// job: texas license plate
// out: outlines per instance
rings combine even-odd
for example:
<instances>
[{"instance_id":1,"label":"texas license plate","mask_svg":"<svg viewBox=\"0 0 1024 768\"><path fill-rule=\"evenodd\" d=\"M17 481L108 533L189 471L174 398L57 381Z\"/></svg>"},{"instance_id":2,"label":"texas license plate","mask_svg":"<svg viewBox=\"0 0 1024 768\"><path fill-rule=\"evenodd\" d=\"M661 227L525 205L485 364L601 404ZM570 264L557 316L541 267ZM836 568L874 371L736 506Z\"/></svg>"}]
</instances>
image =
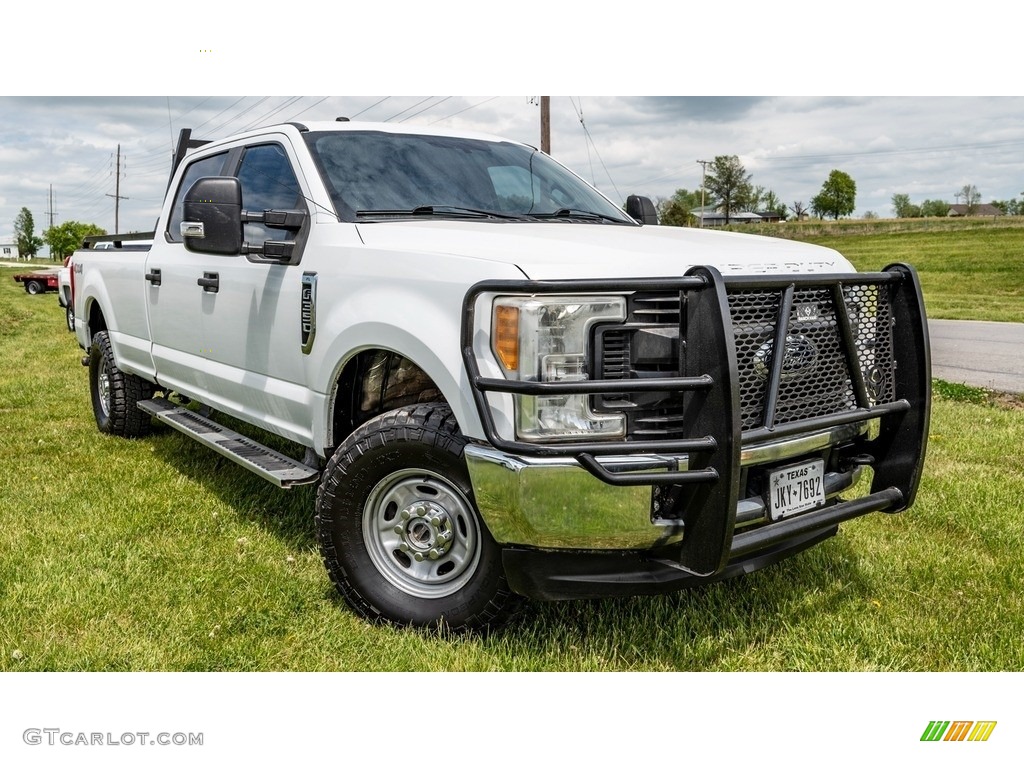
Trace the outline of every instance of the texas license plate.
<instances>
[{"instance_id":1,"label":"texas license plate","mask_svg":"<svg viewBox=\"0 0 1024 768\"><path fill-rule=\"evenodd\" d=\"M768 495L770 519L776 521L822 506L825 502L823 476L824 461L817 460L777 470L769 474L769 488Z\"/></svg>"}]
</instances>

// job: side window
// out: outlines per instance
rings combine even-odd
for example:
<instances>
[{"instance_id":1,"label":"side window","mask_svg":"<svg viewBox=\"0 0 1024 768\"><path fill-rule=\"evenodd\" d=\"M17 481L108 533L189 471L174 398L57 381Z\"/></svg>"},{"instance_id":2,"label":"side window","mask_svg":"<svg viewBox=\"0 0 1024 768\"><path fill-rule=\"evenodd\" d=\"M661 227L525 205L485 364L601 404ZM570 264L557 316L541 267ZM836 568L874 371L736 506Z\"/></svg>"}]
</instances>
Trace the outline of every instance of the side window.
<instances>
[{"instance_id":1,"label":"side window","mask_svg":"<svg viewBox=\"0 0 1024 768\"><path fill-rule=\"evenodd\" d=\"M197 161L188 166L177 191L167 233L171 242L182 242L180 231L180 224L183 218L184 195L199 178L222 175L222 171L227 155L226 151Z\"/></svg>"},{"instance_id":2,"label":"side window","mask_svg":"<svg viewBox=\"0 0 1024 768\"><path fill-rule=\"evenodd\" d=\"M262 211L272 209L294 209L303 208L299 185L289 160L281 146L276 144L267 144L250 147L245 150L237 176L241 184L243 210ZM247 223L244 227L244 240L251 243L261 243L267 240L286 240L294 238L294 232L254 223Z\"/></svg>"}]
</instances>

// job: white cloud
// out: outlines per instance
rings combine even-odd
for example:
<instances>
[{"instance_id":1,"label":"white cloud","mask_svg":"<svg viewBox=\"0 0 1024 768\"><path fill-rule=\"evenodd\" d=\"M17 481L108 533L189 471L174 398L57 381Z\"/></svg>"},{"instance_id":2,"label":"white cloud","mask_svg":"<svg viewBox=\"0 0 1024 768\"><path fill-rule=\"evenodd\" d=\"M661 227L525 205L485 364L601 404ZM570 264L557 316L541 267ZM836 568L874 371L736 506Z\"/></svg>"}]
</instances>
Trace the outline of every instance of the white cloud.
<instances>
[{"instance_id":1,"label":"white cloud","mask_svg":"<svg viewBox=\"0 0 1024 768\"><path fill-rule=\"evenodd\" d=\"M857 210L891 214L891 194L906 191L915 201L931 198L950 199L965 182L977 185L985 200L1018 197L1024 187L1024 99L1013 97L659 97L553 97L553 155L616 199L634 192L662 198L680 187L700 187L700 160L727 153L741 156L756 183L771 189L784 201L810 200L833 167L849 172L858 183ZM113 229L115 154L121 144L121 229L148 230L156 218L166 182L173 137L181 126L198 126L198 136L221 136L251 125L293 119L330 119L343 115L490 132L534 144L539 143L539 109L530 96L414 96L302 97L7 97L0 100L0 233L9 230L20 207L29 207L40 227L46 222L52 183L58 222L75 218Z\"/></svg>"}]
</instances>

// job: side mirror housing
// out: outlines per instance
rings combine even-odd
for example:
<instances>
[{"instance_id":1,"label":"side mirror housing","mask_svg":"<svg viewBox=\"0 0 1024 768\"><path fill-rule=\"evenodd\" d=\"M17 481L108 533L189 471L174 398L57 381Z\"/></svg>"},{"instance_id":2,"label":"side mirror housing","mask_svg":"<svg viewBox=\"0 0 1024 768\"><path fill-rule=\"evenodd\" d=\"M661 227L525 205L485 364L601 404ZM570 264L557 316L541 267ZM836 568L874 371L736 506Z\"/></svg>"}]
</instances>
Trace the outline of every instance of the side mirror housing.
<instances>
[{"instance_id":1,"label":"side mirror housing","mask_svg":"<svg viewBox=\"0 0 1024 768\"><path fill-rule=\"evenodd\" d=\"M635 195L629 195L626 201L626 213L639 222L644 225L658 225L658 220L656 209L652 201L647 197Z\"/></svg>"},{"instance_id":2,"label":"side mirror housing","mask_svg":"<svg viewBox=\"0 0 1024 768\"><path fill-rule=\"evenodd\" d=\"M242 249L242 197L240 181L233 177L204 177L197 180L185 195L181 232L187 251L225 255L239 255Z\"/></svg>"}]
</instances>

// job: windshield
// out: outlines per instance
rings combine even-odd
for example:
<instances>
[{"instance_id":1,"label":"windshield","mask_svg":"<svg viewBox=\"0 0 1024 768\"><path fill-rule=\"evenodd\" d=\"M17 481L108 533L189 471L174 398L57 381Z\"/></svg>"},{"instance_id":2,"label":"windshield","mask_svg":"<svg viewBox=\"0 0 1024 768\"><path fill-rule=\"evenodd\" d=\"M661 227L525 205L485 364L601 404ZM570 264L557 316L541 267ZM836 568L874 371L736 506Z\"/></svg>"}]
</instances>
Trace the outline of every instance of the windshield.
<instances>
[{"instance_id":1,"label":"windshield","mask_svg":"<svg viewBox=\"0 0 1024 768\"><path fill-rule=\"evenodd\" d=\"M634 224L632 220L602 196L545 154L519 144L471 139L364 131L307 133L307 143L324 176L340 217L346 220L369 220L399 216L469 216L499 220L556 218L560 221L596 221Z\"/></svg>"}]
</instances>

